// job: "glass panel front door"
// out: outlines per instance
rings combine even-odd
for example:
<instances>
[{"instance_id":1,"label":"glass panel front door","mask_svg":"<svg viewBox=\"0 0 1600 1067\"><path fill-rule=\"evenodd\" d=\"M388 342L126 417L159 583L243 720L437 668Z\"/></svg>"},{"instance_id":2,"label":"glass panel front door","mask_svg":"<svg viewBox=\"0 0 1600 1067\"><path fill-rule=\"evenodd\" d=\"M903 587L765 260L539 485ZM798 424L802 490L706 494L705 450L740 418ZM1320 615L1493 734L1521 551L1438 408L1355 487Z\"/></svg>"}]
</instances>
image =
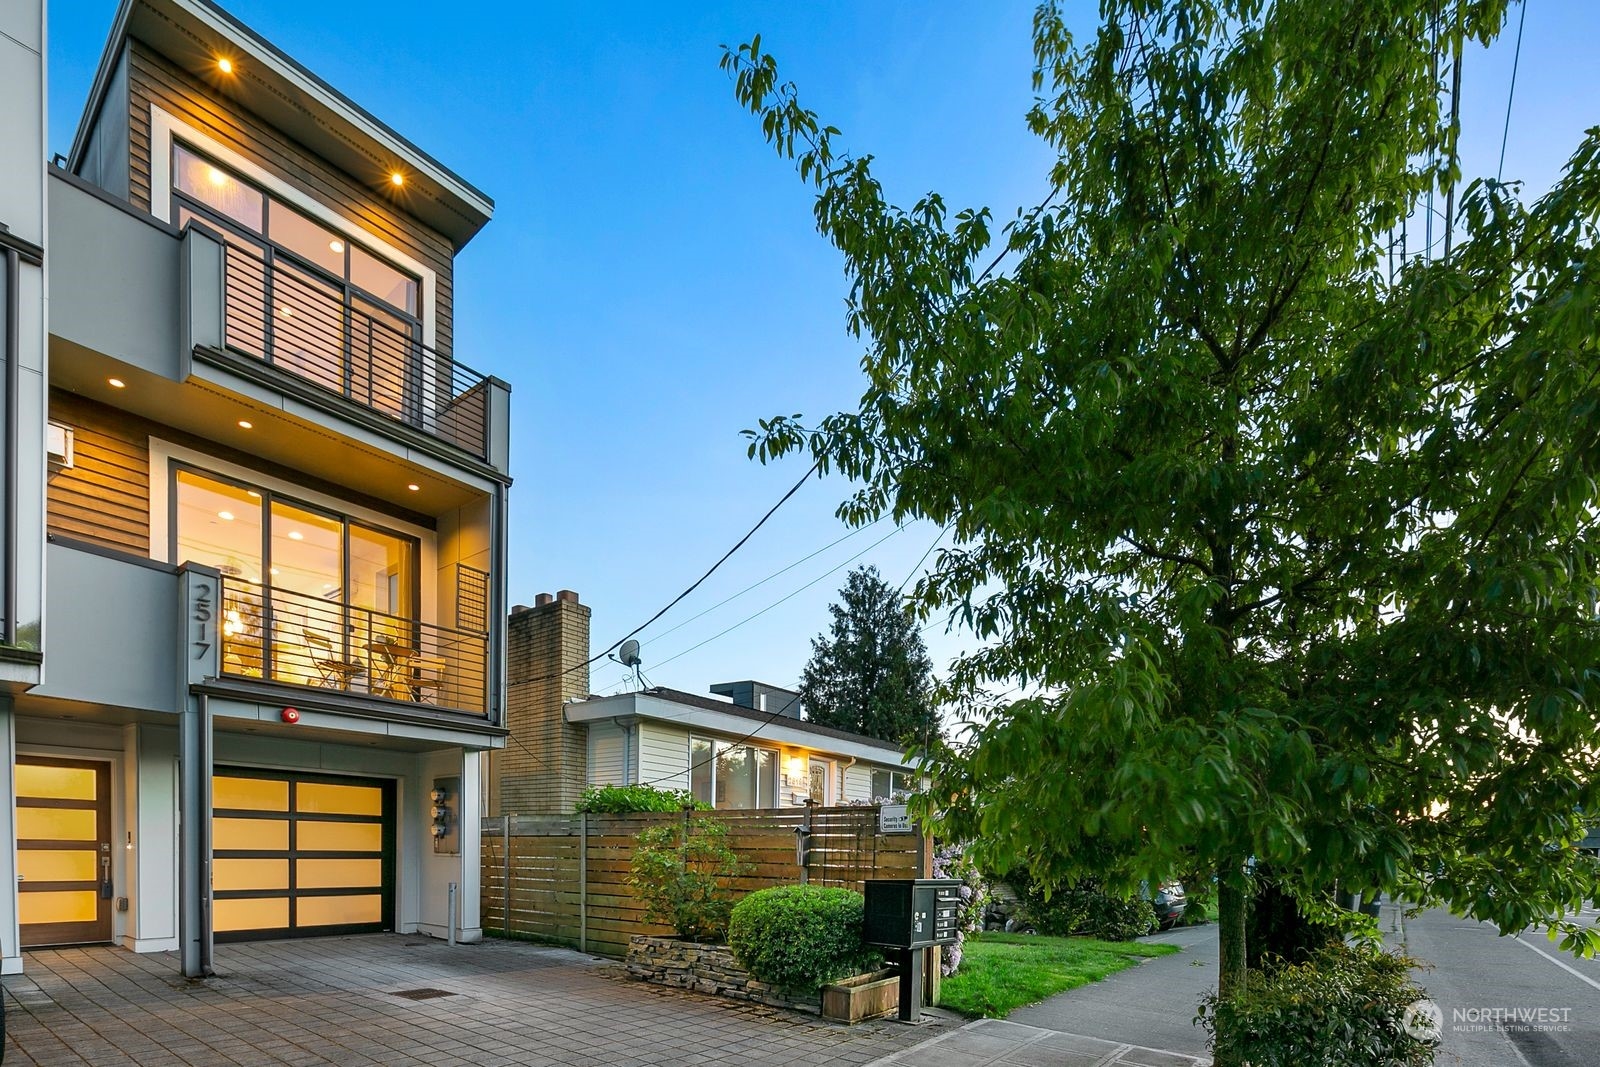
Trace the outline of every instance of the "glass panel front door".
<instances>
[{"instance_id":1,"label":"glass panel front door","mask_svg":"<svg viewBox=\"0 0 1600 1067\"><path fill-rule=\"evenodd\" d=\"M110 941L114 886L111 879L110 778L108 763L22 756L16 762L17 887L21 946L25 947Z\"/></svg>"}]
</instances>

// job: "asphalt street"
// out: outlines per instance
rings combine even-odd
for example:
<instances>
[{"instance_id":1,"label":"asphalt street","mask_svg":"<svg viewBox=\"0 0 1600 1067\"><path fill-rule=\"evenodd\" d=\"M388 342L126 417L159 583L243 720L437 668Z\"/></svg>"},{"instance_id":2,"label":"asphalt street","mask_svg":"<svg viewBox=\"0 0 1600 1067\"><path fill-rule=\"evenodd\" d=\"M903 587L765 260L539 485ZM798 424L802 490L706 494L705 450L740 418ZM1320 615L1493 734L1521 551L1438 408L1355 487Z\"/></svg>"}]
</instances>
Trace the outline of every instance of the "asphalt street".
<instances>
[{"instance_id":1,"label":"asphalt street","mask_svg":"<svg viewBox=\"0 0 1600 1067\"><path fill-rule=\"evenodd\" d=\"M1399 907L1386 903L1381 921L1387 940L1433 967L1417 977L1439 1010L1441 1038L1437 1067L1600 1067L1600 960L1577 958L1562 952L1537 929L1502 937L1495 926L1432 911L1405 920ZM1585 917L1592 922L1600 918L1592 908Z\"/></svg>"}]
</instances>

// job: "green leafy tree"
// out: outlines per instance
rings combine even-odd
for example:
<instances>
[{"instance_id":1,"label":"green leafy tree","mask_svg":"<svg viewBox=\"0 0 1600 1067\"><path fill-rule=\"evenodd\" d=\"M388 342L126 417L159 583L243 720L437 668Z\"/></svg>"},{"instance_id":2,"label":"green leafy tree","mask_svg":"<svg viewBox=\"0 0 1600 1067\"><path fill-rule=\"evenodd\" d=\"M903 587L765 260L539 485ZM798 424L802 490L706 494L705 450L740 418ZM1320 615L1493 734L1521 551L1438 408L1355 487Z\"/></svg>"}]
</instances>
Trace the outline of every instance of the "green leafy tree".
<instances>
[{"instance_id":1,"label":"green leafy tree","mask_svg":"<svg viewBox=\"0 0 1600 1067\"><path fill-rule=\"evenodd\" d=\"M1598 890L1595 865L1572 849L1583 811L1600 811L1596 526L1600 441L1596 226L1600 218L1600 130L1590 130L1552 191L1530 204L1515 185L1483 180L1465 185L1449 251L1386 270L1389 235L1459 177L1454 128L1441 101L1452 55L1503 30L1506 0L1329 3L1324 0L1106 0L1098 33L1079 44L1051 6L1034 20L1037 102L1027 121L1057 154L1039 203L995 233L988 210L950 211L936 194L902 210L785 82L758 38L724 54L740 101L760 118L765 137L817 190L817 227L843 254L851 283L847 327L868 344L860 408L811 424L789 416L761 422L750 448L762 461L800 451L859 483L840 514L858 524L885 514L951 524L957 544L913 593L924 613L948 612L987 643L954 665L945 689L974 714L970 735L933 759L946 832L971 841L991 870L1025 864L1042 883L1095 875L1118 891L1200 865L1218 876L1223 994L1243 986L1251 859L1269 868L1307 914L1325 914L1329 887L1394 890L1514 929L1546 922L1577 952L1600 944L1576 913ZM1022 682L1033 696L1001 702L984 694Z\"/></svg>"},{"instance_id":2,"label":"green leafy tree","mask_svg":"<svg viewBox=\"0 0 1600 1067\"><path fill-rule=\"evenodd\" d=\"M884 582L874 566L853 569L840 593L840 602L829 605L832 622L830 631L813 639L812 653L798 685L802 704L812 722L890 741L924 744L939 734L939 715L932 701L932 664L914 619L898 591Z\"/></svg>"}]
</instances>

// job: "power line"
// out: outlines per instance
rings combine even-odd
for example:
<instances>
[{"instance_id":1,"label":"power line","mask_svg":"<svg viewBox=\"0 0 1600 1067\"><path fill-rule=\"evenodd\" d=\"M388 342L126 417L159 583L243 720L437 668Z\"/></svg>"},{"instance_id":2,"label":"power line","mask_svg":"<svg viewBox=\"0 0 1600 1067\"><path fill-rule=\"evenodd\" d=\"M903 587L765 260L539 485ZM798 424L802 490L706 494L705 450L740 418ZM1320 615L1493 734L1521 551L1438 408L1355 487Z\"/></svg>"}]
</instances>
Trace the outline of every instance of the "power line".
<instances>
[{"instance_id":1,"label":"power line","mask_svg":"<svg viewBox=\"0 0 1600 1067\"><path fill-rule=\"evenodd\" d=\"M936 539L921 556L906 577L900 584L896 591L897 595L903 592L905 587L938 545L942 541L954 524L953 519L944 526Z\"/></svg>"},{"instance_id":2,"label":"power line","mask_svg":"<svg viewBox=\"0 0 1600 1067\"><path fill-rule=\"evenodd\" d=\"M851 530L841 537L758 581L695 615L658 634L652 636L652 640L659 640L691 623L752 591L864 531L882 520L883 515L869 523Z\"/></svg>"},{"instance_id":3,"label":"power line","mask_svg":"<svg viewBox=\"0 0 1600 1067\"><path fill-rule=\"evenodd\" d=\"M658 641L667 636L749 593L776 578L811 560L882 521L885 515L855 528L833 541L767 576L666 630L652 636L651 640ZM597 689L627 681L629 675L625 672L614 680L602 683Z\"/></svg>"},{"instance_id":4,"label":"power line","mask_svg":"<svg viewBox=\"0 0 1600 1067\"><path fill-rule=\"evenodd\" d=\"M883 537L785 596L721 631L653 665L653 669L661 667L720 638L780 605L851 563L905 529L904 527L896 527Z\"/></svg>"},{"instance_id":5,"label":"power line","mask_svg":"<svg viewBox=\"0 0 1600 1067\"><path fill-rule=\"evenodd\" d=\"M1502 179L1504 163L1517 75L1520 61L1520 52L1528 0L1522 0L1519 16L1519 23L1511 78L1502 137L1502 143L1497 171L1497 183Z\"/></svg>"},{"instance_id":6,"label":"power line","mask_svg":"<svg viewBox=\"0 0 1600 1067\"><path fill-rule=\"evenodd\" d=\"M813 463L799 480L762 516L760 520L703 574L667 604L644 622L584 662L562 670L524 680L524 684L548 681L591 666L656 621L689 595L736 553L772 516L778 509L792 497L810 477L820 469L820 460Z\"/></svg>"}]
</instances>

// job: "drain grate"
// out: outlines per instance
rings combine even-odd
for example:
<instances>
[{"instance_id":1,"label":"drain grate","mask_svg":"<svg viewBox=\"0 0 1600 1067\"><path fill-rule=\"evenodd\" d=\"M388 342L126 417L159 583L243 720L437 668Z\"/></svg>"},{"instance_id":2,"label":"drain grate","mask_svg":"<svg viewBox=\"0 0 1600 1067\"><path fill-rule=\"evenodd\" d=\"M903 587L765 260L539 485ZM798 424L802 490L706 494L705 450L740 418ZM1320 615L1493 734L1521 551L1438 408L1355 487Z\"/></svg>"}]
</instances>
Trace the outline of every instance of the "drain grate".
<instances>
[{"instance_id":1,"label":"drain grate","mask_svg":"<svg viewBox=\"0 0 1600 1067\"><path fill-rule=\"evenodd\" d=\"M407 990L392 991L391 995L401 998L416 1001L421 1001L458 995L453 992L436 988L419 988Z\"/></svg>"}]
</instances>

